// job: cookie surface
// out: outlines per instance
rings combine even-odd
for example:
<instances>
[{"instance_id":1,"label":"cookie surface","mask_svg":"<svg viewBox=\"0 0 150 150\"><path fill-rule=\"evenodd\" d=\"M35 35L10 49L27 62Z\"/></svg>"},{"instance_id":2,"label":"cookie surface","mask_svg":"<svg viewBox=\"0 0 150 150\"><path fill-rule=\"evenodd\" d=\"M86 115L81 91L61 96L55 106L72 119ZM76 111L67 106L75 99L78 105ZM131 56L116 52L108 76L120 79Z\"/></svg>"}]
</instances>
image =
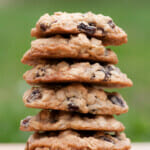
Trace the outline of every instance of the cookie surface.
<instances>
[{"instance_id":1,"label":"cookie surface","mask_svg":"<svg viewBox=\"0 0 150 150\"><path fill-rule=\"evenodd\" d=\"M54 34L73 34L84 33L92 37L96 37L102 40L104 45L120 45L127 42L127 36L125 32L122 29L115 25L115 24L111 18L107 16L104 16L100 14L96 15L90 12L84 14L78 13L71 13L61 12L57 12L52 15L46 14L41 17L36 24L36 27L31 30L31 35L37 37L37 38L42 37L46 37L50 36Z\"/></svg>"},{"instance_id":2,"label":"cookie surface","mask_svg":"<svg viewBox=\"0 0 150 150\"><path fill-rule=\"evenodd\" d=\"M29 116L22 120L20 125L20 129L24 131L43 131L62 130L70 129L79 130L94 130L113 131L123 131L124 129L124 127L122 123L118 121L112 116L93 115L91 114L83 114L72 112L68 112L52 110L42 110L35 116Z\"/></svg>"},{"instance_id":3,"label":"cookie surface","mask_svg":"<svg viewBox=\"0 0 150 150\"><path fill-rule=\"evenodd\" d=\"M25 150L70 150L115 150L129 150L131 146L130 141L125 135L124 133L109 133L97 131L98 132L88 131L78 131L66 130L68 131L54 132L34 133L28 140Z\"/></svg>"},{"instance_id":4,"label":"cookie surface","mask_svg":"<svg viewBox=\"0 0 150 150\"><path fill-rule=\"evenodd\" d=\"M126 74L123 74L118 68L113 65L107 65L103 66L99 63L90 64L89 62L80 62L76 63L72 62L67 62L63 61L61 62L51 62L51 64L43 64L35 66L34 68L26 72L23 76L27 83L32 84L50 83L54 83L76 82L95 83L96 83L102 86L109 87L128 87L132 86L132 82L131 80L127 78Z\"/></svg>"},{"instance_id":5,"label":"cookie surface","mask_svg":"<svg viewBox=\"0 0 150 150\"><path fill-rule=\"evenodd\" d=\"M32 41L30 50L26 52L22 59L22 63L32 65L40 63L39 61L43 59L43 61L46 59L66 58L70 58L84 60L90 60L108 63L115 64L119 61L118 60L117 57L115 53L109 49L107 49L103 46L101 41L97 39L93 38L89 39L85 34L78 34L80 35L72 36L66 38L60 35L57 35L53 37L47 38L43 38Z\"/></svg>"},{"instance_id":6,"label":"cookie surface","mask_svg":"<svg viewBox=\"0 0 150 150\"><path fill-rule=\"evenodd\" d=\"M109 115L126 113L128 110L128 106L121 95L115 92L111 93L105 92L98 86L87 85L77 84L72 84L68 85L64 85L64 86L60 85L56 86L56 85L44 87L34 87L25 92L23 99L25 106L33 108L48 109L60 110L69 111L74 111L82 113L89 113L96 114Z\"/></svg>"}]
</instances>

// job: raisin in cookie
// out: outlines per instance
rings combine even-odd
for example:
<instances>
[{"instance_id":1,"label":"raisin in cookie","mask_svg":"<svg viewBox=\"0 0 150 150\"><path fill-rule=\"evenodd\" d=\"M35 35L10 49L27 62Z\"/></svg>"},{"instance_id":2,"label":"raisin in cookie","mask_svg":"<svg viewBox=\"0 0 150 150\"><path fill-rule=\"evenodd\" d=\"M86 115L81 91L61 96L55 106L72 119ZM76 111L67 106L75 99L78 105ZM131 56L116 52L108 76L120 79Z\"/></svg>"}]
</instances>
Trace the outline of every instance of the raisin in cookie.
<instances>
[{"instance_id":1,"label":"raisin in cookie","mask_svg":"<svg viewBox=\"0 0 150 150\"><path fill-rule=\"evenodd\" d=\"M71 129L78 130L95 130L114 131L123 131L124 129L124 127L122 123L118 121L112 116L107 116L88 114L82 114L73 112L69 112L52 110L42 110L40 113L35 116L32 117L30 116L21 121L20 128L21 130L26 131L42 131L61 130Z\"/></svg>"},{"instance_id":2,"label":"raisin in cookie","mask_svg":"<svg viewBox=\"0 0 150 150\"><path fill-rule=\"evenodd\" d=\"M94 38L88 39L86 35L82 34L80 34L76 36L72 36L69 38L65 38L60 35L57 35L53 37L47 38L38 39L34 41L32 41L30 50L26 52L22 59L22 63L31 65L40 63L39 60L51 59L58 58L70 58L84 60L90 60L108 63L115 64L119 61L118 60L117 57L115 53L109 49L107 49L103 46L101 41Z\"/></svg>"},{"instance_id":3,"label":"raisin in cookie","mask_svg":"<svg viewBox=\"0 0 150 150\"><path fill-rule=\"evenodd\" d=\"M101 65L100 63L96 63L92 64L88 62L80 62L76 63L72 62L63 61L61 62L52 62L49 64L41 64L36 66L32 69L26 72L23 77L29 84L51 83L55 83L59 82L63 83L68 82L79 82L92 83L96 83L102 86L109 87L128 87L132 86L132 82L131 80L127 78L126 74L123 74L118 68L113 65Z\"/></svg>"},{"instance_id":4,"label":"raisin in cookie","mask_svg":"<svg viewBox=\"0 0 150 150\"><path fill-rule=\"evenodd\" d=\"M112 19L110 17L99 14L97 15L90 12L84 14L78 13L57 12L52 15L46 14L41 17L36 24L36 27L31 30L31 35L37 37L37 38L42 37L46 37L50 36L54 34L73 34L84 33L91 37L96 37L102 40L104 45L120 45L127 42L127 35L120 27L116 26Z\"/></svg>"},{"instance_id":5,"label":"raisin in cookie","mask_svg":"<svg viewBox=\"0 0 150 150\"><path fill-rule=\"evenodd\" d=\"M44 87L33 87L24 93L23 99L25 106L33 108L49 109L60 110L69 111L73 111L83 113L89 113L96 114L109 115L126 113L128 110L128 106L121 95L115 92L111 93L105 92L98 86L87 85L77 84L69 84L71 85L66 85L64 86L60 85L56 85Z\"/></svg>"},{"instance_id":6,"label":"raisin in cookie","mask_svg":"<svg viewBox=\"0 0 150 150\"><path fill-rule=\"evenodd\" d=\"M29 137L28 141L26 145L26 149L24 150L129 150L131 146L130 141L125 135L124 133L112 133L97 131L98 132L90 131L77 131L67 130L65 131L58 132L56 131L35 133Z\"/></svg>"}]
</instances>

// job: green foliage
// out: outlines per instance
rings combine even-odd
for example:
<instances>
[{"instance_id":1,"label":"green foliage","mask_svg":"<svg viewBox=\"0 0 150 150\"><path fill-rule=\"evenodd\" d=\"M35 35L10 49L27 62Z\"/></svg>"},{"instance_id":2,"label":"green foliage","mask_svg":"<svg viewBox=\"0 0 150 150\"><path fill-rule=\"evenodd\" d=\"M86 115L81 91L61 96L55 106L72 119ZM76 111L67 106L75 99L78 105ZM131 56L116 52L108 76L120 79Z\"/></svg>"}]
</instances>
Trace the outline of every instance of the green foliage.
<instances>
[{"instance_id":1,"label":"green foliage","mask_svg":"<svg viewBox=\"0 0 150 150\"><path fill-rule=\"evenodd\" d=\"M0 69L1 67L0 76L0 130L1 128L0 137L0 142L25 142L30 133L27 133L19 131L19 121L28 115L34 115L39 110L25 108L22 101L22 96L25 90L29 88L29 87L22 78L22 74L31 67L21 64L20 59L25 51L30 48L30 43L33 38L30 37L30 29L35 26L35 23L40 16L47 12L52 13L55 11L64 11L73 12L77 11L81 12L92 11L96 13L100 13L111 16L115 22L125 30L128 34L129 40L128 44L117 47L111 47L118 55L120 61L118 65L122 71L127 73L130 78L133 79L134 85L132 88L119 89L113 89L120 92L129 104L130 111L126 114L116 117L123 122L126 127L126 134L134 141L150 141L150 121L149 117L150 111L149 107L150 103L149 97L150 83L150 71L148 71L150 63L149 57L150 53L149 46L149 38L150 32L149 28L150 24L148 17L150 13L149 10L150 1L142 0L144 1L130 1L128 0L124 1L116 0L112 1L104 0L106 1L98 0L55 0L35 1L31 0L29 1L16 1L0 8Z\"/></svg>"}]
</instances>

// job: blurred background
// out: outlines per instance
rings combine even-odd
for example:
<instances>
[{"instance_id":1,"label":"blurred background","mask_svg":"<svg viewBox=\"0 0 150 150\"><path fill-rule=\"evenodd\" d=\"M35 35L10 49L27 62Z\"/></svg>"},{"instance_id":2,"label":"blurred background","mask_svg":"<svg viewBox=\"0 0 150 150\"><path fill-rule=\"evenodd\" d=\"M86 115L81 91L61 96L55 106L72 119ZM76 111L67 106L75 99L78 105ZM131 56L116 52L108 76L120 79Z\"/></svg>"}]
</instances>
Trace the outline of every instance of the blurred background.
<instances>
[{"instance_id":1,"label":"blurred background","mask_svg":"<svg viewBox=\"0 0 150 150\"><path fill-rule=\"evenodd\" d=\"M19 121L28 115L35 115L38 110L27 108L25 108L21 98L23 94L29 87L22 78L22 74L31 67L21 64L20 60L25 51L30 48L30 43L34 38L30 38L30 29L35 26L35 24L39 17L45 13L52 13L56 11L83 12L91 11L95 13L101 13L112 17L116 24L123 28L128 34L128 38L129 42L127 44L117 47L111 47L118 55L120 61L118 65L123 72L127 73L129 77L133 80L134 84L133 88L115 89L113 90L118 91L123 95L130 108L129 112L120 116L115 117L123 122L126 127L126 134L130 137L133 142L137 142L150 141L150 70L150 52L149 48L150 40L150 19L148 19L150 15L150 0L123 0L125 1L117 0L110 1L106 0L29 0L15 0L0 0L0 130L0 142L25 142L31 133L27 133L19 131Z\"/></svg>"}]
</instances>

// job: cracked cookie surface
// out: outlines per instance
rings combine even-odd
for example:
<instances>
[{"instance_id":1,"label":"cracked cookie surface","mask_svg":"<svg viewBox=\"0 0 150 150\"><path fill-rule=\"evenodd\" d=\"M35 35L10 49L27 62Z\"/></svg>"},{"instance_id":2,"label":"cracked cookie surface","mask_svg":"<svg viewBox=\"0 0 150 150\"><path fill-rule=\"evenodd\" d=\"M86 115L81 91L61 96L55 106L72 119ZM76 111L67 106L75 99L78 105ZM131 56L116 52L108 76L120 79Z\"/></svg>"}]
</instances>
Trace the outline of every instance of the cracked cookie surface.
<instances>
[{"instance_id":1,"label":"cracked cookie surface","mask_svg":"<svg viewBox=\"0 0 150 150\"><path fill-rule=\"evenodd\" d=\"M131 146L130 141L125 135L124 133L112 133L97 131L98 132L90 131L79 131L65 130L67 131L56 132L58 131L52 132L34 133L34 134L30 136L26 145L26 150L71 150L116 150L129 150Z\"/></svg>"},{"instance_id":2,"label":"cracked cookie surface","mask_svg":"<svg viewBox=\"0 0 150 150\"><path fill-rule=\"evenodd\" d=\"M102 44L101 40L100 40L93 38L89 39L85 34L78 34L80 35L73 36L73 35L67 38L64 37L60 35L53 36L55 37L37 39L31 42L31 49L26 52L22 59L22 63L32 65L40 63L40 61L47 59L69 58L84 60L89 60L103 62L107 63L116 64L118 61L118 59L115 53L109 49L106 49Z\"/></svg>"},{"instance_id":3,"label":"cracked cookie surface","mask_svg":"<svg viewBox=\"0 0 150 150\"><path fill-rule=\"evenodd\" d=\"M104 45L120 45L127 42L127 35L120 27L116 26L112 19L110 17L99 14L97 15L90 12L84 14L80 13L71 13L61 12L57 12L52 15L46 14L41 17L36 24L36 27L31 30L31 35L37 37L37 38L42 37L46 37L50 36L54 34L73 34L84 33L92 37L96 37L102 40Z\"/></svg>"},{"instance_id":4,"label":"cracked cookie surface","mask_svg":"<svg viewBox=\"0 0 150 150\"><path fill-rule=\"evenodd\" d=\"M107 116L88 114L83 114L72 112L68 112L52 110L46 110L46 109L41 111L35 116L29 116L22 120L20 124L20 129L24 131L43 131L62 130L70 129L77 130L94 130L113 131L123 131L124 129L124 127L122 123L118 121L112 116Z\"/></svg>"},{"instance_id":5,"label":"cracked cookie surface","mask_svg":"<svg viewBox=\"0 0 150 150\"><path fill-rule=\"evenodd\" d=\"M102 86L107 87L128 87L132 86L132 81L123 73L118 68L113 65L102 65L99 63L90 64L89 62L78 62L78 63L62 61L63 62L52 62L49 64L41 64L34 67L30 70L26 72L23 76L27 83L32 84L51 83L56 83L75 82L92 83L96 83Z\"/></svg>"},{"instance_id":6,"label":"cracked cookie surface","mask_svg":"<svg viewBox=\"0 0 150 150\"><path fill-rule=\"evenodd\" d=\"M77 112L84 113L100 114L105 115L111 115L115 114L120 115L118 114L126 113L128 110L128 106L121 95L119 93L113 92L112 93L103 91L99 86L86 85L78 84L72 84L68 85L64 85L64 86L60 85L56 85L44 87L33 87L24 93L23 99L25 106L33 108L48 109L60 110Z\"/></svg>"}]
</instances>

